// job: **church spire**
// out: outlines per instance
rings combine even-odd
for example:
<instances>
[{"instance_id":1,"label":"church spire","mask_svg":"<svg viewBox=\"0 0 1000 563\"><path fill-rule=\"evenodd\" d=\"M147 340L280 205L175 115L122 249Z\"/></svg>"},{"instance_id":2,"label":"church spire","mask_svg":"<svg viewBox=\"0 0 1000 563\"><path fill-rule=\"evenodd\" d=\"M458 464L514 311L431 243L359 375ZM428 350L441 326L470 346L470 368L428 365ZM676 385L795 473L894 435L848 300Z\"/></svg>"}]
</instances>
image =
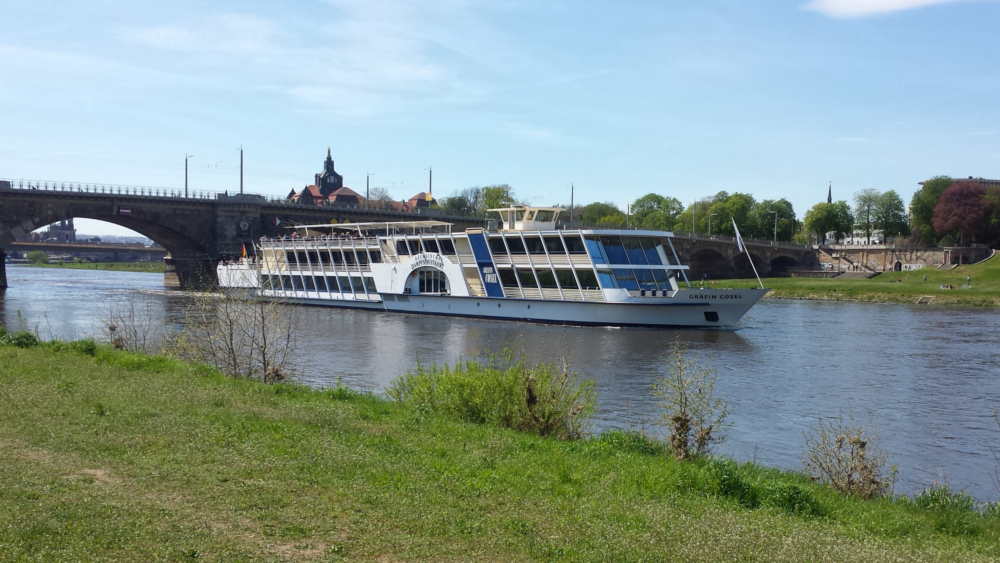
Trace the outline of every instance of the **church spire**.
<instances>
[{"instance_id":1,"label":"church spire","mask_svg":"<svg viewBox=\"0 0 1000 563\"><path fill-rule=\"evenodd\" d=\"M828 194L827 203L832 203L832 181L830 181L828 188Z\"/></svg>"}]
</instances>

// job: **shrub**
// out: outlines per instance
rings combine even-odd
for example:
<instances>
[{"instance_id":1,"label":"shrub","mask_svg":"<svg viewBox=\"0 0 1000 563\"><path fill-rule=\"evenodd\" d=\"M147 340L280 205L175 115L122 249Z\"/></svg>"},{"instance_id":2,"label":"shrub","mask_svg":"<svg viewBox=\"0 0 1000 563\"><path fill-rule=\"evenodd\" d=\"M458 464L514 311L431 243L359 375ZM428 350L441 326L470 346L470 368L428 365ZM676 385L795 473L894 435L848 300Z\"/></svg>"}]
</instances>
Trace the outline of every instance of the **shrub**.
<instances>
[{"instance_id":1,"label":"shrub","mask_svg":"<svg viewBox=\"0 0 1000 563\"><path fill-rule=\"evenodd\" d=\"M69 343L69 348L78 353L90 356L95 356L97 349L97 343L92 339L86 339L74 341Z\"/></svg>"},{"instance_id":2,"label":"shrub","mask_svg":"<svg viewBox=\"0 0 1000 563\"><path fill-rule=\"evenodd\" d=\"M652 394L658 398L661 415L656 424L669 428L669 444L675 458L684 459L709 453L711 446L724 440L723 431L728 413L726 400L714 396L714 385L718 372L707 366L702 366L699 358L687 359L687 346L676 341L670 351L661 357L665 371L656 375L651 386Z\"/></svg>"},{"instance_id":3,"label":"shrub","mask_svg":"<svg viewBox=\"0 0 1000 563\"><path fill-rule=\"evenodd\" d=\"M842 414L825 420L820 417L816 428L805 435L806 459L802 461L815 477L827 481L835 490L868 499L883 495L890 490L896 471L895 466L888 466L888 451L880 448L877 430L869 430L869 424L862 425L855 423L851 414L845 419Z\"/></svg>"},{"instance_id":4,"label":"shrub","mask_svg":"<svg viewBox=\"0 0 1000 563\"><path fill-rule=\"evenodd\" d=\"M30 348L38 346L40 342L37 336L33 333L27 330L17 330L19 331L4 334L0 340L3 344L10 345L22 348Z\"/></svg>"},{"instance_id":5,"label":"shrub","mask_svg":"<svg viewBox=\"0 0 1000 563\"><path fill-rule=\"evenodd\" d=\"M585 434L596 408L596 393L593 381L577 382L576 377L566 369L558 370L551 364L541 363L529 365L524 357L516 360L510 348L499 354L491 354L483 361L463 361L452 367L445 365L426 368L418 364L416 371L408 373L394 381L387 391L393 399L414 405L418 408L441 413L461 421L490 424L562 439L577 439Z\"/></svg>"},{"instance_id":6,"label":"shrub","mask_svg":"<svg viewBox=\"0 0 1000 563\"><path fill-rule=\"evenodd\" d=\"M26 258L29 263L34 264L43 264L48 263L49 258L46 252L39 250L35 250L27 253Z\"/></svg>"}]
</instances>

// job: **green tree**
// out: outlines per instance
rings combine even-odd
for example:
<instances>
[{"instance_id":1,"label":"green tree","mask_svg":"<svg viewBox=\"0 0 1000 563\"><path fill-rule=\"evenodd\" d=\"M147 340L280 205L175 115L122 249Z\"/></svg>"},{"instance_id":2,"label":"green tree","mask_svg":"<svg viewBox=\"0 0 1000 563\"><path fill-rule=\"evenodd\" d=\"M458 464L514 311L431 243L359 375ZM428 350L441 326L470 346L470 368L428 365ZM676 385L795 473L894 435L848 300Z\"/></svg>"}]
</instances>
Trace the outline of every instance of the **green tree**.
<instances>
[{"instance_id":1,"label":"green tree","mask_svg":"<svg viewBox=\"0 0 1000 563\"><path fill-rule=\"evenodd\" d=\"M735 236L733 226L734 220L738 227L744 230L740 233L752 237L757 236L755 222L751 220L751 210L756 202L751 194L734 193L723 200L715 202L709 209L709 214L715 214L710 218L712 234L719 234Z\"/></svg>"},{"instance_id":2,"label":"green tree","mask_svg":"<svg viewBox=\"0 0 1000 563\"><path fill-rule=\"evenodd\" d=\"M775 224L777 224L777 240L784 241L791 241L796 231L797 225L796 216L792 204L783 198L778 200L765 200L756 203L751 207L750 226L754 227L751 231L754 237L765 239L771 239L775 237Z\"/></svg>"},{"instance_id":3,"label":"green tree","mask_svg":"<svg viewBox=\"0 0 1000 563\"><path fill-rule=\"evenodd\" d=\"M904 203L901 197L892 189L880 194L875 207L875 221L877 228L881 230L884 237L909 236L910 228Z\"/></svg>"},{"instance_id":4,"label":"green tree","mask_svg":"<svg viewBox=\"0 0 1000 563\"><path fill-rule=\"evenodd\" d=\"M626 217L616 205L612 203L603 203L595 202L583 207L579 218L584 224L589 226L604 225L617 225L624 226L626 223Z\"/></svg>"},{"instance_id":5,"label":"green tree","mask_svg":"<svg viewBox=\"0 0 1000 563\"><path fill-rule=\"evenodd\" d=\"M946 176L937 176L923 183L922 188L915 193L911 201L912 225L913 230L921 242L929 244L937 241L938 237L933 225L934 210L943 192L956 181Z\"/></svg>"},{"instance_id":6,"label":"green tree","mask_svg":"<svg viewBox=\"0 0 1000 563\"><path fill-rule=\"evenodd\" d=\"M631 204L632 223L643 228L658 230L672 230L677 217L682 212L683 206L677 198L661 196L652 192L641 197Z\"/></svg>"},{"instance_id":7,"label":"green tree","mask_svg":"<svg viewBox=\"0 0 1000 563\"><path fill-rule=\"evenodd\" d=\"M854 195L854 209L855 227L862 231L867 240L867 244L871 244L871 237L877 227L877 210L880 194L877 190L869 188L861 190Z\"/></svg>"},{"instance_id":8,"label":"green tree","mask_svg":"<svg viewBox=\"0 0 1000 563\"><path fill-rule=\"evenodd\" d=\"M29 263L36 264L45 264L49 262L49 258L46 252L39 250L35 250L27 253L26 257Z\"/></svg>"},{"instance_id":9,"label":"green tree","mask_svg":"<svg viewBox=\"0 0 1000 563\"><path fill-rule=\"evenodd\" d=\"M826 233L837 230L837 216L835 204L822 202L815 205L810 209L806 213L804 221L805 229L808 233L815 235L818 244L824 244L826 237Z\"/></svg>"},{"instance_id":10,"label":"green tree","mask_svg":"<svg viewBox=\"0 0 1000 563\"><path fill-rule=\"evenodd\" d=\"M836 217L837 219L835 231L835 240L839 242L843 238L854 231L854 217L851 209L847 202L843 200L839 200L833 203Z\"/></svg>"},{"instance_id":11,"label":"green tree","mask_svg":"<svg viewBox=\"0 0 1000 563\"><path fill-rule=\"evenodd\" d=\"M448 213L464 215L472 215L481 214L484 210L482 193L482 189L478 187L471 187L463 190L451 196L442 199L439 202L441 209Z\"/></svg>"},{"instance_id":12,"label":"green tree","mask_svg":"<svg viewBox=\"0 0 1000 563\"><path fill-rule=\"evenodd\" d=\"M500 185L494 185L481 188L482 205L484 210L507 207L516 202L513 190L508 184L502 184Z\"/></svg>"}]
</instances>

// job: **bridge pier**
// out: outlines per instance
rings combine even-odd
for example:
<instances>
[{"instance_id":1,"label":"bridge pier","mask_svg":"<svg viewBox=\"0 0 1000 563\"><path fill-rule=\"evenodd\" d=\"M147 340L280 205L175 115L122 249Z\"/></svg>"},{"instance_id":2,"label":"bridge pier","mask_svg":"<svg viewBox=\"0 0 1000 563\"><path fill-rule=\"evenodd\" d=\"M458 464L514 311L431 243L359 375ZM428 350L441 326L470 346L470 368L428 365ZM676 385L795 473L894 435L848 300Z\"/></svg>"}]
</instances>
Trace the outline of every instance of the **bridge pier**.
<instances>
[{"instance_id":1,"label":"bridge pier","mask_svg":"<svg viewBox=\"0 0 1000 563\"><path fill-rule=\"evenodd\" d=\"M165 259L164 287L186 290L212 289L218 285L215 261L202 256L194 257L183 256L173 257L168 255Z\"/></svg>"}]
</instances>

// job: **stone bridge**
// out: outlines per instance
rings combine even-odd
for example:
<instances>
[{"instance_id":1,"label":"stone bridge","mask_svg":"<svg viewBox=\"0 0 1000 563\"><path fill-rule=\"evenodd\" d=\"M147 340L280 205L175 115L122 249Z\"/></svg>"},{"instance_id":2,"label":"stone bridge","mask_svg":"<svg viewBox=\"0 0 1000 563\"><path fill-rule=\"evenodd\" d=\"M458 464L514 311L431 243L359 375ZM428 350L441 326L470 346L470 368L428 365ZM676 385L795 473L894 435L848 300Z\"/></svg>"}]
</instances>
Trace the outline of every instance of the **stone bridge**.
<instances>
[{"instance_id":1,"label":"stone bridge","mask_svg":"<svg viewBox=\"0 0 1000 563\"><path fill-rule=\"evenodd\" d=\"M58 221L73 218L95 219L122 226L148 237L167 250L164 285L183 288L199 288L215 283L215 265L219 260L239 257L244 243L248 247L262 236L277 236L287 233L286 227L293 224L326 224L334 220L338 222L395 221L437 219L452 222L457 230L484 224L481 218L456 217L334 205L314 206L291 204L283 200L271 200L259 195L232 195L201 192L186 195L183 191L154 188L79 184L40 185L34 188L10 181L0 181L0 289L7 286L3 249L25 234Z\"/></svg>"},{"instance_id":2,"label":"stone bridge","mask_svg":"<svg viewBox=\"0 0 1000 563\"><path fill-rule=\"evenodd\" d=\"M820 268L817 252L812 246L764 240L744 239L746 252L740 253L734 237L697 234L676 233L673 242L681 262L690 266L690 277L692 281L706 275L713 279L742 278L753 278L754 274L750 259L761 277L783 275L795 270L810 270Z\"/></svg>"}]
</instances>

